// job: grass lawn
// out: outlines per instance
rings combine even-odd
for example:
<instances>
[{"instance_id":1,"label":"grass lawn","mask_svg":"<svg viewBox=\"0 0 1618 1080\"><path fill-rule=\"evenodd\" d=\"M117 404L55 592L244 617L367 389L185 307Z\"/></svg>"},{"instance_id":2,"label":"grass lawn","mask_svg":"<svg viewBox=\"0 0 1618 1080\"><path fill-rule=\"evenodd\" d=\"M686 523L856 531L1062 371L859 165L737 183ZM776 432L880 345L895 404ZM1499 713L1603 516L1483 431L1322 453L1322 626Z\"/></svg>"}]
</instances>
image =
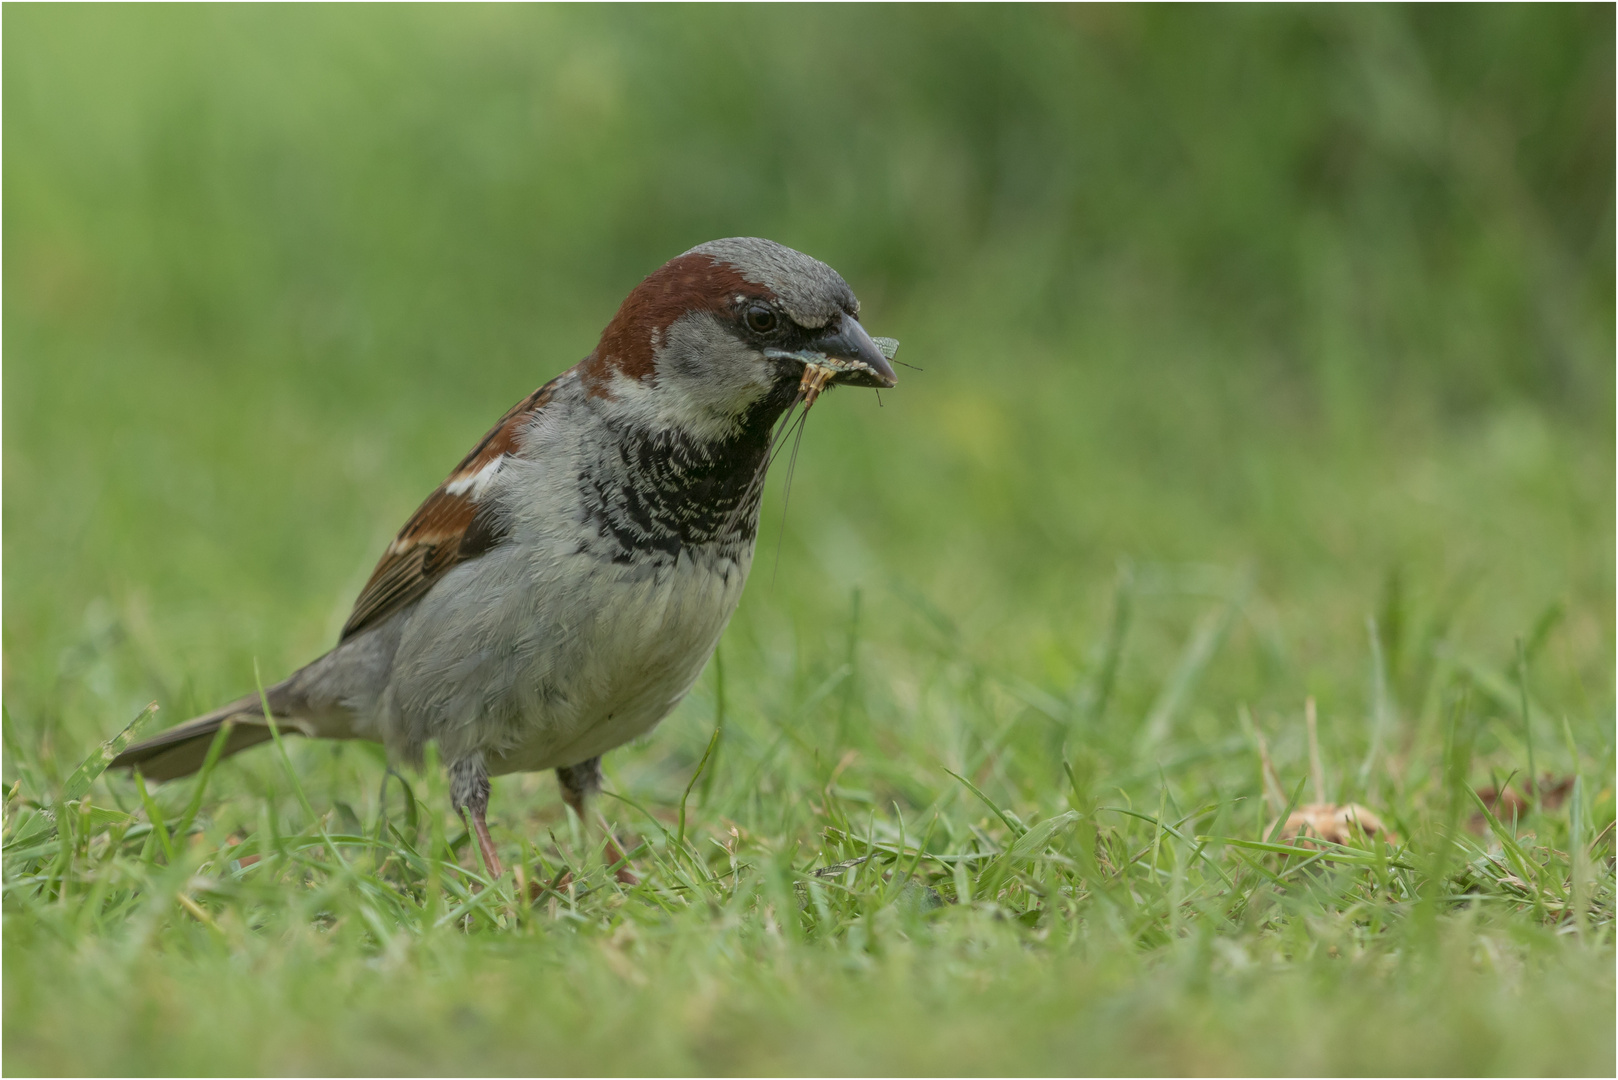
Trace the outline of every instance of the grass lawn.
<instances>
[{"instance_id":1,"label":"grass lawn","mask_svg":"<svg viewBox=\"0 0 1618 1080\"><path fill-rule=\"evenodd\" d=\"M1613 13L1611 9L1170 9L9 8L4 13L4 1071L9 1074L370 1073L1189 1073L1612 1074L1615 1070ZM495 780L490 822L511 874L489 883L435 769L390 779L379 747L286 739L159 788L99 771L100 747L137 719L146 734L273 680L328 648L391 532L506 406L582 356L638 278L699 241L768 235L838 266L909 364L893 393L829 393L808 424L790 496L773 476L752 581L714 663L653 736L608 755L605 813L642 880L620 886L600 860L600 824L569 817L548 774ZM1380 825L1312 843L1281 828L1290 811L1316 802L1365 807Z\"/></svg>"}]
</instances>

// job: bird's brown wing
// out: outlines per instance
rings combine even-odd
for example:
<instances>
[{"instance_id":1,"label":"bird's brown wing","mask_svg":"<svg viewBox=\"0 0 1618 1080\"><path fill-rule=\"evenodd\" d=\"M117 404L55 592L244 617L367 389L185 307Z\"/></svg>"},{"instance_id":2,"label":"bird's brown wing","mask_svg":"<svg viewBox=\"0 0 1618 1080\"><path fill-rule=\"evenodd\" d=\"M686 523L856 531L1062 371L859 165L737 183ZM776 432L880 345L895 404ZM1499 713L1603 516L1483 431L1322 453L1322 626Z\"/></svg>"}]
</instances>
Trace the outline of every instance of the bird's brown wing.
<instances>
[{"instance_id":1,"label":"bird's brown wing","mask_svg":"<svg viewBox=\"0 0 1618 1080\"><path fill-rule=\"evenodd\" d=\"M420 598L451 568L490 549L504 538L507 527L485 495L508 455L516 451L520 430L549 402L556 383L554 379L509 410L412 515L383 555L360 594L339 638L344 641Z\"/></svg>"}]
</instances>

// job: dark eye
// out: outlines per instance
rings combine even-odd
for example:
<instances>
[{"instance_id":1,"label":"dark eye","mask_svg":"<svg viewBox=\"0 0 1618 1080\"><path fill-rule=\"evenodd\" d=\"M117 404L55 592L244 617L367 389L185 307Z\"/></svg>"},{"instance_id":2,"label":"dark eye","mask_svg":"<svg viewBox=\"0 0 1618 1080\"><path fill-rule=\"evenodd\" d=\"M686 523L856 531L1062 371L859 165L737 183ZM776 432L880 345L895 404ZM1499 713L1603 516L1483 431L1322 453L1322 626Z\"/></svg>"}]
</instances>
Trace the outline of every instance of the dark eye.
<instances>
[{"instance_id":1,"label":"dark eye","mask_svg":"<svg viewBox=\"0 0 1618 1080\"><path fill-rule=\"evenodd\" d=\"M765 305L756 304L749 307L745 314L746 323L751 330L757 333L766 333L774 329L777 324L777 317L774 311Z\"/></svg>"}]
</instances>

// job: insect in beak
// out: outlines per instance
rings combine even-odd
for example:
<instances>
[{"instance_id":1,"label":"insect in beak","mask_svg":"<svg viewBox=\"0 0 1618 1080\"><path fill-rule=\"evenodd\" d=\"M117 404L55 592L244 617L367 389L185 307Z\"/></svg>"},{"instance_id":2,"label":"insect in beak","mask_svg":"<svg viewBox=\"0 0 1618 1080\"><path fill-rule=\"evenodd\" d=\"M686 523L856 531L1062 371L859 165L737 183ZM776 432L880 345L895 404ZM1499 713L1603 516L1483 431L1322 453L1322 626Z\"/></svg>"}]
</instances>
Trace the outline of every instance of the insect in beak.
<instances>
[{"instance_id":1,"label":"insect in beak","mask_svg":"<svg viewBox=\"0 0 1618 1080\"><path fill-rule=\"evenodd\" d=\"M838 373L835 368L811 361L806 363L799 387L799 394L803 401L805 411L812 407L822 391Z\"/></svg>"},{"instance_id":2,"label":"insect in beak","mask_svg":"<svg viewBox=\"0 0 1618 1080\"><path fill-rule=\"evenodd\" d=\"M849 351L854 354L842 356L816 351L788 352L766 351L767 355L802 361L805 365L798 392L807 410L826 387L836 381L853 385L892 386L896 380L888 363L896 353L899 342L891 338L868 338L861 329L858 335L863 348Z\"/></svg>"}]
</instances>

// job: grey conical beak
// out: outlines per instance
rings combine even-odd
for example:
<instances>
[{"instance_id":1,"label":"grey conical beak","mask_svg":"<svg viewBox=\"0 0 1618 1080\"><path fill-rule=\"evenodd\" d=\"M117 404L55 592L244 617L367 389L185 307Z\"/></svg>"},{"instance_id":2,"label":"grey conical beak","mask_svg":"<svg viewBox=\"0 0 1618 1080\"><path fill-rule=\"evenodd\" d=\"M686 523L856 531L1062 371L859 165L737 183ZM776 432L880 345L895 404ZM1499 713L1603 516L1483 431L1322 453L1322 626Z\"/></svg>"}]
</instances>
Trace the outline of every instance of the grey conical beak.
<instances>
[{"instance_id":1,"label":"grey conical beak","mask_svg":"<svg viewBox=\"0 0 1618 1080\"><path fill-rule=\"evenodd\" d=\"M828 358L843 363L830 365L840 369L832 382L845 385L887 388L896 385L897 377L888 360L897 345L895 341L886 354L857 320L846 314L840 314L837 320L829 324L813 341L811 347Z\"/></svg>"}]
</instances>

